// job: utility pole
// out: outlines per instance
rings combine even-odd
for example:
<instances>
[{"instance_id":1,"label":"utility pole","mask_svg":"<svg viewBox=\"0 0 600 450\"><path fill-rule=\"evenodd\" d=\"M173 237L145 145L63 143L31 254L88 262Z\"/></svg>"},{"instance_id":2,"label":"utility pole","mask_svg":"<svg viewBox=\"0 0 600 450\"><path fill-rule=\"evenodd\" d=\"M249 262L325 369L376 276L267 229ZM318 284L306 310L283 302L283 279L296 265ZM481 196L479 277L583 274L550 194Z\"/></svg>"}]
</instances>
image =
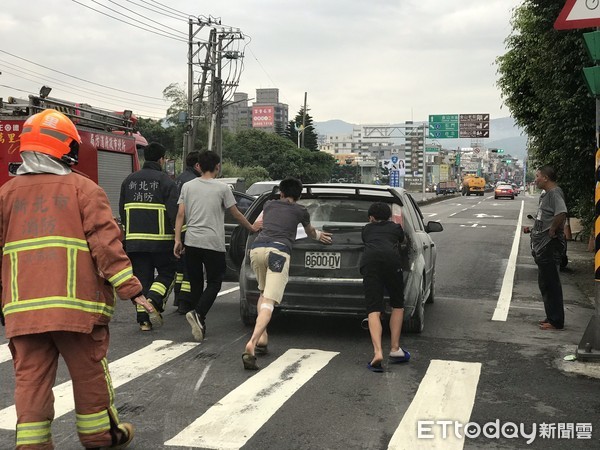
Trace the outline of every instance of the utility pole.
<instances>
[{"instance_id":1,"label":"utility pole","mask_svg":"<svg viewBox=\"0 0 600 450\"><path fill-rule=\"evenodd\" d=\"M207 54L210 53L210 42L203 42L196 40L196 37L206 25L220 24L220 20L215 20L211 17L207 19L196 18L189 18L188 23L189 27L188 38L188 65L187 98L187 128L184 136L183 155L184 160L188 153L193 151L196 137L199 118L201 110L202 94L194 98L194 66L199 64L194 62L194 60L202 50L207 50ZM203 75L202 90L205 83L205 74L203 71ZM205 67L208 61L205 61L204 66ZM194 49L196 43L198 48Z\"/></svg>"},{"instance_id":2,"label":"utility pole","mask_svg":"<svg viewBox=\"0 0 600 450\"><path fill-rule=\"evenodd\" d=\"M304 97L303 115L302 120L302 127L301 134L302 132L301 139L301 147L304 148L305 146L305 133L306 121L307 109L306 111L307 105L307 92L305 92Z\"/></svg>"}]
</instances>

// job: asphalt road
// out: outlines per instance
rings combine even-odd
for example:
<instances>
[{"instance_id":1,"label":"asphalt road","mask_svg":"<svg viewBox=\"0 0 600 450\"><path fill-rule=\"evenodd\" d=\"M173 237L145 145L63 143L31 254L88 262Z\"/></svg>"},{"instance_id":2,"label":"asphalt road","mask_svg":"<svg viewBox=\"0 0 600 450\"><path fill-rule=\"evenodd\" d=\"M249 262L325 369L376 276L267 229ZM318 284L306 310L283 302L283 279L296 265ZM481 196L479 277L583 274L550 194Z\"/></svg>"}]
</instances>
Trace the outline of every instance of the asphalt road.
<instances>
[{"instance_id":1,"label":"asphalt road","mask_svg":"<svg viewBox=\"0 0 600 450\"><path fill-rule=\"evenodd\" d=\"M599 380L567 374L557 364L569 345L577 344L591 312L580 304L580 292L569 287L565 290L567 317L565 330L558 332L539 331L535 323L544 316L536 281L537 272L528 250L528 238L521 235L514 241L520 216L536 210L536 198L527 196L497 201L489 194L483 197L456 197L422 207L426 220L440 220L446 230L433 235L438 253L435 303L426 307L425 331L419 335L402 335L402 346L413 354L409 364L387 365L385 374L370 373L366 368L372 351L368 334L355 319L278 316L270 328L270 353L259 358L260 372L243 371L241 355L250 331L239 320L236 283L227 283L209 316L207 337L202 344L194 342L186 320L169 306L164 328L147 333L138 332L132 304L123 301L111 325L111 368L121 420L133 422L137 429L133 449L209 448L280 449L407 449L419 448L463 449L496 448L598 448L600 439ZM10 360L6 360L6 340L0 340L0 449L14 446L13 374ZM62 365L57 382L57 416L52 427L56 449L79 449L72 407L68 401L67 373ZM454 438L455 427L470 422L470 438ZM487 424L488 438L476 429ZM510 423L522 428L512 433ZM542 437L554 433L554 440Z\"/></svg>"}]
</instances>

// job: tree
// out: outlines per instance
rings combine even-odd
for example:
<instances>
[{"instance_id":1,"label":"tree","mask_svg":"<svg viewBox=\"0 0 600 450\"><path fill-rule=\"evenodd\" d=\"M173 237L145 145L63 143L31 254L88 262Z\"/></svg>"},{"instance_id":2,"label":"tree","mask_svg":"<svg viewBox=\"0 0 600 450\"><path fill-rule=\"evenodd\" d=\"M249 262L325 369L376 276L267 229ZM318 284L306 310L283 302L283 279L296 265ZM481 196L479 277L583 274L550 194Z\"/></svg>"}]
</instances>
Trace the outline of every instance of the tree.
<instances>
[{"instance_id":1,"label":"tree","mask_svg":"<svg viewBox=\"0 0 600 450\"><path fill-rule=\"evenodd\" d=\"M224 178L243 178L247 187L258 181L263 181L268 180L269 176L268 171L262 167L258 166L251 166L241 167L230 161L223 161L221 173Z\"/></svg>"},{"instance_id":2,"label":"tree","mask_svg":"<svg viewBox=\"0 0 600 450\"><path fill-rule=\"evenodd\" d=\"M305 123L304 136L304 145L301 147L314 151L318 151L318 136L314 130L312 117L307 113L304 122ZM296 127L300 128L303 122L303 118L304 108L301 108L295 120L289 121L285 134L298 148L298 131L296 131Z\"/></svg>"},{"instance_id":3,"label":"tree","mask_svg":"<svg viewBox=\"0 0 600 450\"><path fill-rule=\"evenodd\" d=\"M305 183L328 181L335 163L335 159L329 155L322 152L315 152L305 149L299 149L288 139L273 133L268 133L258 129L242 130L224 142L223 159L231 161L243 168L247 166L260 166L267 170L270 179L281 179L287 176L294 176L299 178Z\"/></svg>"},{"instance_id":4,"label":"tree","mask_svg":"<svg viewBox=\"0 0 600 450\"><path fill-rule=\"evenodd\" d=\"M512 21L512 32L506 40L508 52L497 59L499 78L498 83L505 103L509 108L518 125L522 127L529 136L528 153L534 166L549 164L557 169L560 184L566 194L569 215L580 217L589 230L594 218L593 195L594 182L595 130L595 105L593 97L589 94L582 75L582 67L591 65L582 37L582 30L556 32L552 26L564 4L564 0L524 0L522 4L514 10Z\"/></svg>"},{"instance_id":5,"label":"tree","mask_svg":"<svg viewBox=\"0 0 600 450\"><path fill-rule=\"evenodd\" d=\"M181 155L183 149L183 137L187 131L188 125L187 121L181 122L187 112L187 94L185 91L185 87L173 82L163 90L163 96L172 103L167 110L167 123L174 127L173 133L176 147ZM197 130L194 148L199 151L206 148L208 143L208 135L209 127L206 120L198 119L197 124Z\"/></svg>"}]
</instances>

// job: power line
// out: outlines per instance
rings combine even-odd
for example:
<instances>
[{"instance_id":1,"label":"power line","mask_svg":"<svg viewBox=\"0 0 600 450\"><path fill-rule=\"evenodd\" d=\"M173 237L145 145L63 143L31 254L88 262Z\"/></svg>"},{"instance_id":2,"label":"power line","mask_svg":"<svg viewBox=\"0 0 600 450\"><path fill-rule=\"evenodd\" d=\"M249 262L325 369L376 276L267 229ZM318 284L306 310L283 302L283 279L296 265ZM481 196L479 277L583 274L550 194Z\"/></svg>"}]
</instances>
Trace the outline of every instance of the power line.
<instances>
[{"instance_id":1,"label":"power line","mask_svg":"<svg viewBox=\"0 0 600 450\"><path fill-rule=\"evenodd\" d=\"M166 17L177 20L183 21L187 23L188 21L188 16L184 15L185 19L184 17L175 15L169 11L166 11L169 13L167 14L159 9L157 10L155 6L148 4L148 2L141 0L139 0L147 6L143 6L136 2L132 0L129 0L129 2L138 6L142 8L147 8L153 12L157 14L160 14Z\"/></svg>"},{"instance_id":2,"label":"power line","mask_svg":"<svg viewBox=\"0 0 600 450\"><path fill-rule=\"evenodd\" d=\"M187 43L187 40L171 35L165 34L158 31L154 31L131 23L117 17L112 16L106 13L92 7L84 4L76 0L71 0L71 1L80 5L84 7L121 22L139 29L155 34L159 36L178 41ZM100 5L110 10L119 13L103 5ZM95 4L98 3L93 0Z\"/></svg>"},{"instance_id":3,"label":"power line","mask_svg":"<svg viewBox=\"0 0 600 450\"><path fill-rule=\"evenodd\" d=\"M0 62L8 65L11 69L40 79L44 82L47 80L51 80L55 83L78 90L87 94L91 93L103 98L111 100L124 100L123 96L115 96L91 89L88 89L77 85L71 84L57 78L51 77L39 72L34 71L8 62L0 58ZM142 104L151 107L163 107L165 104L151 103L135 100L138 104ZM17 76L19 76L6 70L4 70L5 73Z\"/></svg>"},{"instance_id":4,"label":"power line","mask_svg":"<svg viewBox=\"0 0 600 450\"><path fill-rule=\"evenodd\" d=\"M185 36L188 34L184 32L163 24L150 18L143 15L131 9L125 7L113 0L108 0L109 2L118 6L132 13L136 14L145 19L162 27L172 30ZM126 16L124 16L129 18L131 17ZM136 19L130 18L134 20ZM112 10L115 12L117 11Z\"/></svg>"},{"instance_id":5,"label":"power line","mask_svg":"<svg viewBox=\"0 0 600 450\"><path fill-rule=\"evenodd\" d=\"M145 95L134 93L97 83L75 76L34 62L25 58L15 55L4 50L0 49L0 53L3 53L18 59L25 61L29 63L52 71L90 84L120 92L131 95L162 101L164 99Z\"/></svg>"},{"instance_id":6,"label":"power line","mask_svg":"<svg viewBox=\"0 0 600 450\"><path fill-rule=\"evenodd\" d=\"M159 8L169 12L173 14L178 14L186 18L185 20L193 15L180 11L162 4L161 3L157 1L151 0L154 4L158 5ZM147 1L141 0L141 1L149 6Z\"/></svg>"}]
</instances>

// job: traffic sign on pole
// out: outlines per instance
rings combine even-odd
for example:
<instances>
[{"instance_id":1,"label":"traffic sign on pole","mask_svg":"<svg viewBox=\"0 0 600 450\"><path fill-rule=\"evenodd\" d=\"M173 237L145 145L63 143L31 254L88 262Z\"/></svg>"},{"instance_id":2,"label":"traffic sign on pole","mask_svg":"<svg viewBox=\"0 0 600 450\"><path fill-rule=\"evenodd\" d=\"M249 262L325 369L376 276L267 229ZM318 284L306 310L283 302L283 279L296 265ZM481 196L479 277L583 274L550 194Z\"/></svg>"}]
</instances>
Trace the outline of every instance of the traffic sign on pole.
<instances>
[{"instance_id":1,"label":"traffic sign on pole","mask_svg":"<svg viewBox=\"0 0 600 450\"><path fill-rule=\"evenodd\" d=\"M442 115L429 115L429 130L428 137L434 139L454 139L459 137L459 118L458 114L446 114Z\"/></svg>"},{"instance_id":2,"label":"traffic sign on pole","mask_svg":"<svg viewBox=\"0 0 600 450\"><path fill-rule=\"evenodd\" d=\"M554 29L561 30L596 27L600 26L600 1L596 0L567 0L557 19L554 24Z\"/></svg>"}]
</instances>

